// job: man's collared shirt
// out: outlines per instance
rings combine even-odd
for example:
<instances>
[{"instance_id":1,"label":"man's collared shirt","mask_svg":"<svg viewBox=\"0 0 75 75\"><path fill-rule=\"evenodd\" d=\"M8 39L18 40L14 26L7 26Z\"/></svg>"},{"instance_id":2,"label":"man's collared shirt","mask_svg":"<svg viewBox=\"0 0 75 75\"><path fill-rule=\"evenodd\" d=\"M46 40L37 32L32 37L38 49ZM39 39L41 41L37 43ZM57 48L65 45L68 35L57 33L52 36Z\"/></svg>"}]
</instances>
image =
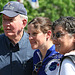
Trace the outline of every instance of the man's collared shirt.
<instances>
[{"instance_id":1,"label":"man's collared shirt","mask_svg":"<svg viewBox=\"0 0 75 75\"><path fill-rule=\"evenodd\" d=\"M14 46L8 38L9 37L5 36L5 34L0 35L0 75L24 75L23 64L23 63L29 59L33 56L33 50L32 49L28 38L29 38L27 33L24 32L24 34L21 40Z\"/></svg>"}]
</instances>

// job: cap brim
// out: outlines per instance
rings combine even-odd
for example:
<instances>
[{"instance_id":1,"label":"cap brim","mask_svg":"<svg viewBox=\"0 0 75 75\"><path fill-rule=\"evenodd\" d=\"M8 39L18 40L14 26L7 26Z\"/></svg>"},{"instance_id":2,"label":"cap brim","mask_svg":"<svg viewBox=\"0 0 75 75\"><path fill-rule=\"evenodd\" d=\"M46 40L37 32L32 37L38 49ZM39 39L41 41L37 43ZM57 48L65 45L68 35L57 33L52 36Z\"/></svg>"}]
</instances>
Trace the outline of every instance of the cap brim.
<instances>
[{"instance_id":1,"label":"cap brim","mask_svg":"<svg viewBox=\"0 0 75 75\"><path fill-rule=\"evenodd\" d=\"M20 14L15 12L8 10L10 11L6 10L2 10L4 11L0 12L0 15L3 14L9 17L14 17Z\"/></svg>"}]
</instances>

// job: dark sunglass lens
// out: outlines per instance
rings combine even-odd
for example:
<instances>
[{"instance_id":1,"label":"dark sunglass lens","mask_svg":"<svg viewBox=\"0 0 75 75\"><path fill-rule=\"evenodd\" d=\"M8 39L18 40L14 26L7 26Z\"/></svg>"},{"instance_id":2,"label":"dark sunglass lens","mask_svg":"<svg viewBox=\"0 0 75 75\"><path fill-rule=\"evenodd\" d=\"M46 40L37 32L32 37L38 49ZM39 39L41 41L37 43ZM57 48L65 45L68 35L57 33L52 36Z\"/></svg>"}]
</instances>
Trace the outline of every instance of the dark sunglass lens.
<instances>
[{"instance_id":1,"label":"dark sunglass lens","mask_svg":"<svg viewBox=\"0 0 75 75\"><path fill-rule=\"evenodd\" d=\"M57 32L56 35L56 36L58 39L61 35L61 33Z\"/></svg>"}]
</instances>

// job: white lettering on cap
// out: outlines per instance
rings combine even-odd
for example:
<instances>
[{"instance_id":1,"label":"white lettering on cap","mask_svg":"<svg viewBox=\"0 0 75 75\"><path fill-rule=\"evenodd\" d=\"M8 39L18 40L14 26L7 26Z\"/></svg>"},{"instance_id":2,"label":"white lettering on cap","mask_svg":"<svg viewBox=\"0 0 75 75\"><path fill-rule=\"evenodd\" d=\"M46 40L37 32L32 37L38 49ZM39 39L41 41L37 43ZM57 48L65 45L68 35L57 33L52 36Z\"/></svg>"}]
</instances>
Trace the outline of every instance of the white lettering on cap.
<instances>
[{"instance_id":1,"label":"white lettering on cap","mask_svg":"<svg viewBox=\"0 0 75 75\"><path fill-rule=\"evenodd\" d=\"M8 3L8 5L3 9L13 10L15 8L13 6L9 6L14 3Z\"/></svg>"}]
</instances>

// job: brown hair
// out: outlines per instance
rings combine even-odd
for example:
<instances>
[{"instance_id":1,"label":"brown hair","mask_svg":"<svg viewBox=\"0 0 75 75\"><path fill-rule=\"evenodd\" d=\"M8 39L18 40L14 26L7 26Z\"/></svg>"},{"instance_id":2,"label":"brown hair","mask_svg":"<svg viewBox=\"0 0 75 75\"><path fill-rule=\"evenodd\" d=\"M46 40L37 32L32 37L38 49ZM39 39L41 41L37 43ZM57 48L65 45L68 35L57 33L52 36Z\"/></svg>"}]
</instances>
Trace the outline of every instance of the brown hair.
<instances>
[{"instance_id":1,"label":"brown hair","mask_svg":"<svg viewBox=\"0 0 75 75\"><path fill-rule=\"evenodd\" d=\"M51 27L52 23L49 18L45 17L37 17L33 19L28 23L28 25L33 24L35 29L41 28L40 29L43 33L47 33L48 30L51 30Z\"/></svg>"},{"instance_id":2,"label":"brown hair","mask_svg":"<svg viewBox=\"0 0 75 75\"><path fill-rule=\"evenodd\" d=\"M75 17L71 17L70 16L66 17L61 17L53 23L52 28L52 30L55 30L55 27L59 25L63 27L67 32L71 34L75 34Z\"/></svg>"}]
</instances>

